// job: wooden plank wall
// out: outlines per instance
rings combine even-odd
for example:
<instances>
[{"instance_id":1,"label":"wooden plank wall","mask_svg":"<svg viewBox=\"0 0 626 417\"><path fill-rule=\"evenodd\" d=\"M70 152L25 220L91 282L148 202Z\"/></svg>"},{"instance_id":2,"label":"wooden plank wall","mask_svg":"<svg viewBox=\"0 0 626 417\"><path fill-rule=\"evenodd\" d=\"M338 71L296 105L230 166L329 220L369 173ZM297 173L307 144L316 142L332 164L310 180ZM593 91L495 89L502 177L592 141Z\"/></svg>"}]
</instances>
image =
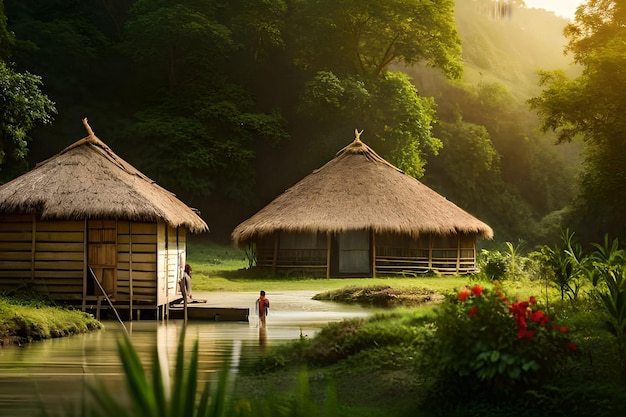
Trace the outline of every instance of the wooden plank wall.
<instances>
[{"instance_id":1,"label":"wooden plank wall","mask_svg":"<svg viewBox=\"0 0 626 417\"><path fill-rule=\"evenodd\" d=\"M13 289L27 280L32 279L32 260L33 254L32 247L33 233L32 235L33 222L31 216L11 216L0 218L0 290L4 291Z\"/></svg>"},{"instance_id":2,"label":"wooden plank wall","mask_svg":"<svg viewBox=\"0 0 626 417\"><path fill-rule=\"evenodd\" d=\"M178 281L181 276L186 260L186 230L183 228L173 228L161 223L159 226L159 259L160 263L159 280L159 285L160 291L158 299L159 306L174 300L182 296L178 285Z\"/></svg>"},{"instance_id":3,"label":"wooden plank wall","mask_svg":"<svg viewBox=\"0 0 626 417\"><path fill-rule=\"evenodd\" d=\"M83 293L84 243L84 221L34 221L33 216L8 216L0 218L0 291L12 290L26 283L36 290L50 294L53 299L59 301L81 300ZM133 303L162 305L175 298L181 293L176 283L185 262L186 232L184 228L171 228L163 223L143 223L118 220L117 225L117 286L116 301L123 302L133 296Z\"/></svg>"},{"instance_id":4,"label":"wooden plank wall","mask_svg":"<svg viewBox=\"0 0 626 417\"><path fill-rule=\"evenodd\" d=\"M82 300L84 253L83 247L84 235L84 223L80 221L33 221L33 216L8 216L0 219L0 289L5 290L13 289L22 284L27 284L37 291L49 293L53 300Z\"/></svg>"},{"instance_id":5,"label":"wooden plank wall","mask_svg":"<svg viewBox=\"0 0 626 417\"><path fill-rule=\"evenodd\" d=\"M177 286L178 281L182 274L186 260L186 230L181 228L168 228L168 251L167 256L168 272L167 276L168 288L168 295L171 297L181 293L178 284Z\"/></svg>"},{"instance_id":6,"label":"wooden plank wall","mask_svg":"<svg viewBox=\"0 0 626 417\"><path fill-rule=\"evenodd\" d=\"M157 266L157 223L142 223L119 220L118 225L118 249L117 291L120 299L130 299L132 291L134 301L142 301L156 303L157 293L156 288ZM131 273L132 275L132 289L131 286Z\"/></svg>"},{"instance_id":7,"label":"wooden plank wall","mask_svg":"<svg viewBox=\"0 0 626 417\"><path fill-rule=\"evenodd\" d=\"M166 234L167 232L167 225L160 221L157 226L157 283L156 281L157 289L157 305L162 305L167 303L168 293L168 288L167 271L168 267L167 246Z\"/></svg>"}]
</instances>

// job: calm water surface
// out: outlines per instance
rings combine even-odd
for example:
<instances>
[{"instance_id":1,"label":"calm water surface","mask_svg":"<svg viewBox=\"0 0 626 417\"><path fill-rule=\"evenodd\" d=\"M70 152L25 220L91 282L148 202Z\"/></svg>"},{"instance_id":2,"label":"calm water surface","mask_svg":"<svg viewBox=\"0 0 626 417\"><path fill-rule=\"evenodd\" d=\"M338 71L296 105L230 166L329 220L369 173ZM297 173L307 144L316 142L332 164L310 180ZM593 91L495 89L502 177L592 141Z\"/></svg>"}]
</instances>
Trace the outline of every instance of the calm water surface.
<instances>
[{"instance_id":1,"label":"calm water surface","mask_svg":"<svg viewBox=\"0 0 626 417\"><path fill-rule=\"evenodd\" d=\"M36 342L20 347L0 347L0 417L26 417L38 415L42 403L49 412L55 413L72 408L76 410L85 393L87 384L102 379L113 391L124 389L124 379L117 353L116 342L126 328L144 364L149 366L156 347L160 359L172 365L175 360L177 344L183 328L182 320L164 321L137 321L124 323L105 321L105 330L82 335ZM210 380L216 376L215 372L227 363L235 374L239 366L253 361L268 347L304 336L311 337L327 323L353 317L365 317L376 311L356 306L348 306L330 302L315 301L310 298L317 292L284 292L268 293L271 304L266 330L260 329L254 317L247 323L189 321L185 335L187 349L191 348L193 340L198 340L201 379ZM206 300L208 305L223 307L247 307L253 311L257 293L194 293L194 297ZM80 415L79 411L72 414L64 411L63 415Z\"/></svg>"}]
</instances>

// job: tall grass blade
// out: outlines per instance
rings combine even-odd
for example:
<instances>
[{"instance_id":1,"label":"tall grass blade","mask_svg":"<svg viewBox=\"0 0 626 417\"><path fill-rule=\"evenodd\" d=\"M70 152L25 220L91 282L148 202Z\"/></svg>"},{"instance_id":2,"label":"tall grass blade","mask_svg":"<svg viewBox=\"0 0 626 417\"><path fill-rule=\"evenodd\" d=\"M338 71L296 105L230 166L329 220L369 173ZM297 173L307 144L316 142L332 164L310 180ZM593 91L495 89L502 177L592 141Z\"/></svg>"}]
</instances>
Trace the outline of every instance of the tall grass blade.
<instances>
[{"instance_id":1,"label":"tall grass blade","mask_svg":"<svg viewBox=\"0 0 626 417\"><path fill-rule=\"evenodd\" d=\"M149 382L143 365L129 337L125 333L123 339L118 342L119 353L125 371L126 379L129 389L130 398L138 410L141 410L144 415L156 416L156 405L151 391Z\"/></svg>"},{"instance_id":2,"label":"tall grass blade","mask_svg":"<svg viewBox=\"0 0 626 417\"><path fill-rule=\"evenodd\" d=\"M158 350L155 349L154 359L152 369L152 377L153 381L152 386L152 392L154 399L156 415L160 417L166 417L169 413L166 392L167 389L163 372L163 364L159 359ZM165 367L165 372L169 371L166 362Z\"/></svg>"}]
</instances>

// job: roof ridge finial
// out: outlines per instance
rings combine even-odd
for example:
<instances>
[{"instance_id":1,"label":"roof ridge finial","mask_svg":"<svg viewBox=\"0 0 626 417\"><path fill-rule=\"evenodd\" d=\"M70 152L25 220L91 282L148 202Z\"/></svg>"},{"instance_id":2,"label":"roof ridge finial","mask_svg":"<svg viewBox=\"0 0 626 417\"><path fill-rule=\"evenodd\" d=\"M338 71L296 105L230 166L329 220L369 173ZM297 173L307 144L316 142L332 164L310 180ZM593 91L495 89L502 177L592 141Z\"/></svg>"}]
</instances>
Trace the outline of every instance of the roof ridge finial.
<instances>
[{"instance_id":1,"label":"roof ridge finial","mask_svg":"<svg viewBox=\"0 0 626 417\"><path fill-rule=\"evenodd\" d=\"M88 119L86 117L82 119L82 121L88 133L88 135L92 137L95 136L94 132L93 131L88 123Z\"/></svg>"},{"instance_id":2,"label":"roof ridge finial","mask_svg":"<svg viewBox=\"0 0 626 417\"><path fill-rule=\"evenodd\" d=\"M359 133L358 129L355 129L355 141L360 141L360 136L363 132L363 131L362 129Z\"/></svg>"}]
</instances>

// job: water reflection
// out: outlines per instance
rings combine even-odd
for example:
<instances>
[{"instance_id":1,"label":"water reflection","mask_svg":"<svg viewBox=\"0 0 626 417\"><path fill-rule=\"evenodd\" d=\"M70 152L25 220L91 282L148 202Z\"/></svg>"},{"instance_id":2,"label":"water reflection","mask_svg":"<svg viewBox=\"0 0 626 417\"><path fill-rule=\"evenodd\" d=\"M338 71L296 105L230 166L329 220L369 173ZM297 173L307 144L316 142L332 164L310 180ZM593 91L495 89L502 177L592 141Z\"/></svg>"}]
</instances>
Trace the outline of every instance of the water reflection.
<instances>
[{"instance_id":1,"label":"water reflection","mask_svg":"<svg viewBox=\"0 0 626 417\"><path fill-rule=\"evenodd\" d=\"M49 412L56 413L67 409L68 403L80 404L86 393L86 384L98 378L115 392L121 392L124 388L122 369L117 354L117 341L124 331L120 324L112 321L105 321L105 330L88 334L27 344L23 347L0 347L0 416L5 417L26 417L36 415L42 402ZM270 346L303 337L311 337L326 323L352 317L366 316L374 312L357 306L349 306L311 300L315 292L278 292L269 294L272 304L266 327L261 327L253 315L248 323L210 322L189 322L185 334L186 346L190 350L193 341L198 340L200 384L213 379L223 364L227 364L235 374L239 367L252 362ZM183 320L171 320L166 322L146 321L136 321L125 324L141 359L147 367L151 364L155 348L161 363L174 364L178 340L183 330ZM193 296L207 300L208 305L224 307L253 307L258 293L206 293Z\"/></svg>"}]
</instances>

